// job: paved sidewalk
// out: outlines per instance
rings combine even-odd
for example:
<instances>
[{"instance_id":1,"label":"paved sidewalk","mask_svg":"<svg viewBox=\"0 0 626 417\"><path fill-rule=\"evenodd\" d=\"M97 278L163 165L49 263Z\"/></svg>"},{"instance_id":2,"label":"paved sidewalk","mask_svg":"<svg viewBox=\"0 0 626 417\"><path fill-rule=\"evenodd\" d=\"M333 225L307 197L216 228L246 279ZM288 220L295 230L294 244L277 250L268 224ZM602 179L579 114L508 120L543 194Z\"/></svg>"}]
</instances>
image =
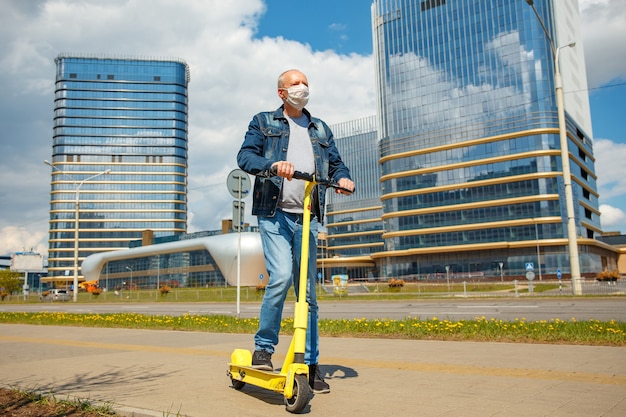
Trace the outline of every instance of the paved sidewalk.
<instances>
[{"instance_id":1,"label":"paved sidewalk","mask_svg":"<svg viewBox=\"0 0 626 417\"><path fill-rule=\"evenodd\" d=\"M336 338L322 338L321 368L331 386L331 393L313 396L304 414L312 416L387 416L532 417L536 416L589 417L626 417L626 348L524 344L419 341ZM110 403L121 413L128 416L270 416L290 415L284 408L282 396L248 385L240 391L232 389L226 371L231 351L235 348L252 348L252 336L191 332L37 326L0 324L0 384L7 386L51 392L58 398L74 397ZM284 336L277 352L283 353L290 338ZM283 358L277 353L273 363L280 364Z\"/></svg>"}]
</instances>

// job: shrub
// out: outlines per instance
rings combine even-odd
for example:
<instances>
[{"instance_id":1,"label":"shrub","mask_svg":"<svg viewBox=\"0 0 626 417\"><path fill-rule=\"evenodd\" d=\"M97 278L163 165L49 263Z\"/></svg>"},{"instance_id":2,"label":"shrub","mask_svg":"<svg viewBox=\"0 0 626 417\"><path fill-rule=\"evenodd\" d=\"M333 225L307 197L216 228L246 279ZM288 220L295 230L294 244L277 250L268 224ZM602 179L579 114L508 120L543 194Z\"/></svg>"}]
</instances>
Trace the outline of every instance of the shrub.
<instances>
[{"instance_id":1,"label":"shrub","mask_svg":"<svg viewBox=\"0 0 626 417\"><path fill-rule=\"evenodd\" d=\"M615 281L620 278L620 275L618 270L605 270L597 274L596 279L599 281Z\"/></svg>"},{"instance_id":2,"label":"shrub","mask_svg":"<svg viewBox=\"0 0 626 417\"><path fill-rule=\"evenodd\" d=\"M161 295L167 295L171 290L171 289L168 285L164 285L160 287L160 291Z\"/></svg>"},{"instance_id":3,"label":"shrub","mask_svg":"<svg viewBox=\"0 0 626 417\"><path fill-rule=\"evenodd\" d=\"M397 279L391 278L393 279L389 280L388 285L390 288L400 288L404 286L405 282L405 281L401 279Z\"/></svg>"}]
</instances>

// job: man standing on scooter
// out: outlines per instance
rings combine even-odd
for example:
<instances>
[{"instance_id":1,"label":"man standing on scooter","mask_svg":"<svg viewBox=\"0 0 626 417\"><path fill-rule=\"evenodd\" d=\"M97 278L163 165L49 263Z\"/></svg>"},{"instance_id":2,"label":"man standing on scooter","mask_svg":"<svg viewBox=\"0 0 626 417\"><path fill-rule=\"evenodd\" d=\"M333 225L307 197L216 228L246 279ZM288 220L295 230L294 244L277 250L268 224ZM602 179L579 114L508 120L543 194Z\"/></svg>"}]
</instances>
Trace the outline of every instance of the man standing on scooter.
<instances>
[{"instance_id":1,"label":"man standing on scooter","mask_svg":"<svg viewBox=\"0 0 626 417\"><path fill-rule=\"evenodd\" d=\"M278 95L284 104L277 110L257 113L250 123L237 159L239 167L255 177L252 214L257 216L269 279L261 307L259 328L255 336L255 349L251 365L257 369L274 370L271 357L277 344L285 299L292 282L297 288L301 259L302 225L304 194L304 181L292 179L295 171L314 173L316 178L329 178L348 190L354 190L354 185L335 145L332 132L324 121L314 117L304 108L308 102L309 94L307 77L299 70L292 69L281 74L278 79ZM318 365L319 352L318 307L316 300L316 265L318 225L323 222L326 188L318 185L312 194L311 223L309 241L307 301L309 305L305 361L309 368L309 382L314 393L329 393L330 388L323 378Z\"/></svg>"}]
</instances>

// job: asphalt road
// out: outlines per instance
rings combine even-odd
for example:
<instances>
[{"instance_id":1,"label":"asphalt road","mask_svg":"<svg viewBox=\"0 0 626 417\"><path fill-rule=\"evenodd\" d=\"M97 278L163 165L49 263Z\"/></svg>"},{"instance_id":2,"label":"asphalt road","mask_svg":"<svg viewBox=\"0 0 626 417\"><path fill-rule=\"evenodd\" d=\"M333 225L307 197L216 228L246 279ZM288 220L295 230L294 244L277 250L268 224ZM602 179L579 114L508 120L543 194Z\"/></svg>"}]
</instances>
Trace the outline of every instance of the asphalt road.
<instances>
[{"instance_id":1,"label":"asphalt road","mask_svg":"<svg viewBox=\"0 0 626 417\"><path fill-rule=\"evenodd\" d=\"M461 299L439 300L418 300L352 301L348 300L336 301L325 301L320 303L320 318L325 319L352 319L356 318L377 319L400 319L411 317L422 319L429 319L433 318L453 320L474 319L478 317L508 321L523 319L530 321L555 319L568 320L597 320L626 322L626 297L580 298L565 297L561 299L556 298L542 299ZM118 303L104 304L72 303L71 301L39 304L0 304L0 312L18 311L27 312L58 311L76 313L111 313L130 312L154 315L177 315L188 314L211 315L238 315L236 303L208 303L204 302L192 303ZM258 317L260 309L260 302L242 302L239 306L239 316L244 318ZM293 303L289 302L285 306L284 317L293 317Z\"/></svg>"}]
</instances>

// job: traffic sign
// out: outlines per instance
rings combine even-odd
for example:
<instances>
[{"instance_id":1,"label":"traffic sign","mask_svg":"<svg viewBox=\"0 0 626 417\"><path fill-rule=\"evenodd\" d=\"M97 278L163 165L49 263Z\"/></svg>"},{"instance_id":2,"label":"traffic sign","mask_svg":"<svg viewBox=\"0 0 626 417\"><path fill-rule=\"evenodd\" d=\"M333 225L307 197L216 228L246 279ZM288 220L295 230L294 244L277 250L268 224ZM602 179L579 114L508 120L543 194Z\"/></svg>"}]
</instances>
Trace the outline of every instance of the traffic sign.
<instances>
[{"instance_id":1,"label":"traffic sign","mask_svg":"<svg viewBox=\"0 0 626 417\"><path fill-rule=\"evenodd\" d=\"M557 269L557 278L560 279L562 278L562 273L561 269Z\"/></svg>"},{"instance_id":2,"label":"traffic sign","mask_svg":"<svg viewBox=\"0 0 626 417\"><path fill-rule=\"evenodd\" d=\"M533 271L534 269L534 263L532 262L527 262L525 265L526 271Z\"/></svg>"},{"instance_id":3,"label":"traffic sign","mask_svg":"<svg viewBox=\"0 0 626 417\"><path fill-rule=\"evenodd\" d=\"M227 187L232 196L239 199L245 198L250 192L251 184L250 178L248 174L244 171L240 169L235 169L229 173L227 180Z\"/></svg>"},{"instance_id":4,"label":"traffic sign","mask_svg":"<svg viewBox=\"0 0 626 417\"><path fill-rule=\"evenodd\" d=\"M526 279L530 281L534 280L535 276L534 272L530 271L526 272Z\"/></svg>"}]
</instances>

